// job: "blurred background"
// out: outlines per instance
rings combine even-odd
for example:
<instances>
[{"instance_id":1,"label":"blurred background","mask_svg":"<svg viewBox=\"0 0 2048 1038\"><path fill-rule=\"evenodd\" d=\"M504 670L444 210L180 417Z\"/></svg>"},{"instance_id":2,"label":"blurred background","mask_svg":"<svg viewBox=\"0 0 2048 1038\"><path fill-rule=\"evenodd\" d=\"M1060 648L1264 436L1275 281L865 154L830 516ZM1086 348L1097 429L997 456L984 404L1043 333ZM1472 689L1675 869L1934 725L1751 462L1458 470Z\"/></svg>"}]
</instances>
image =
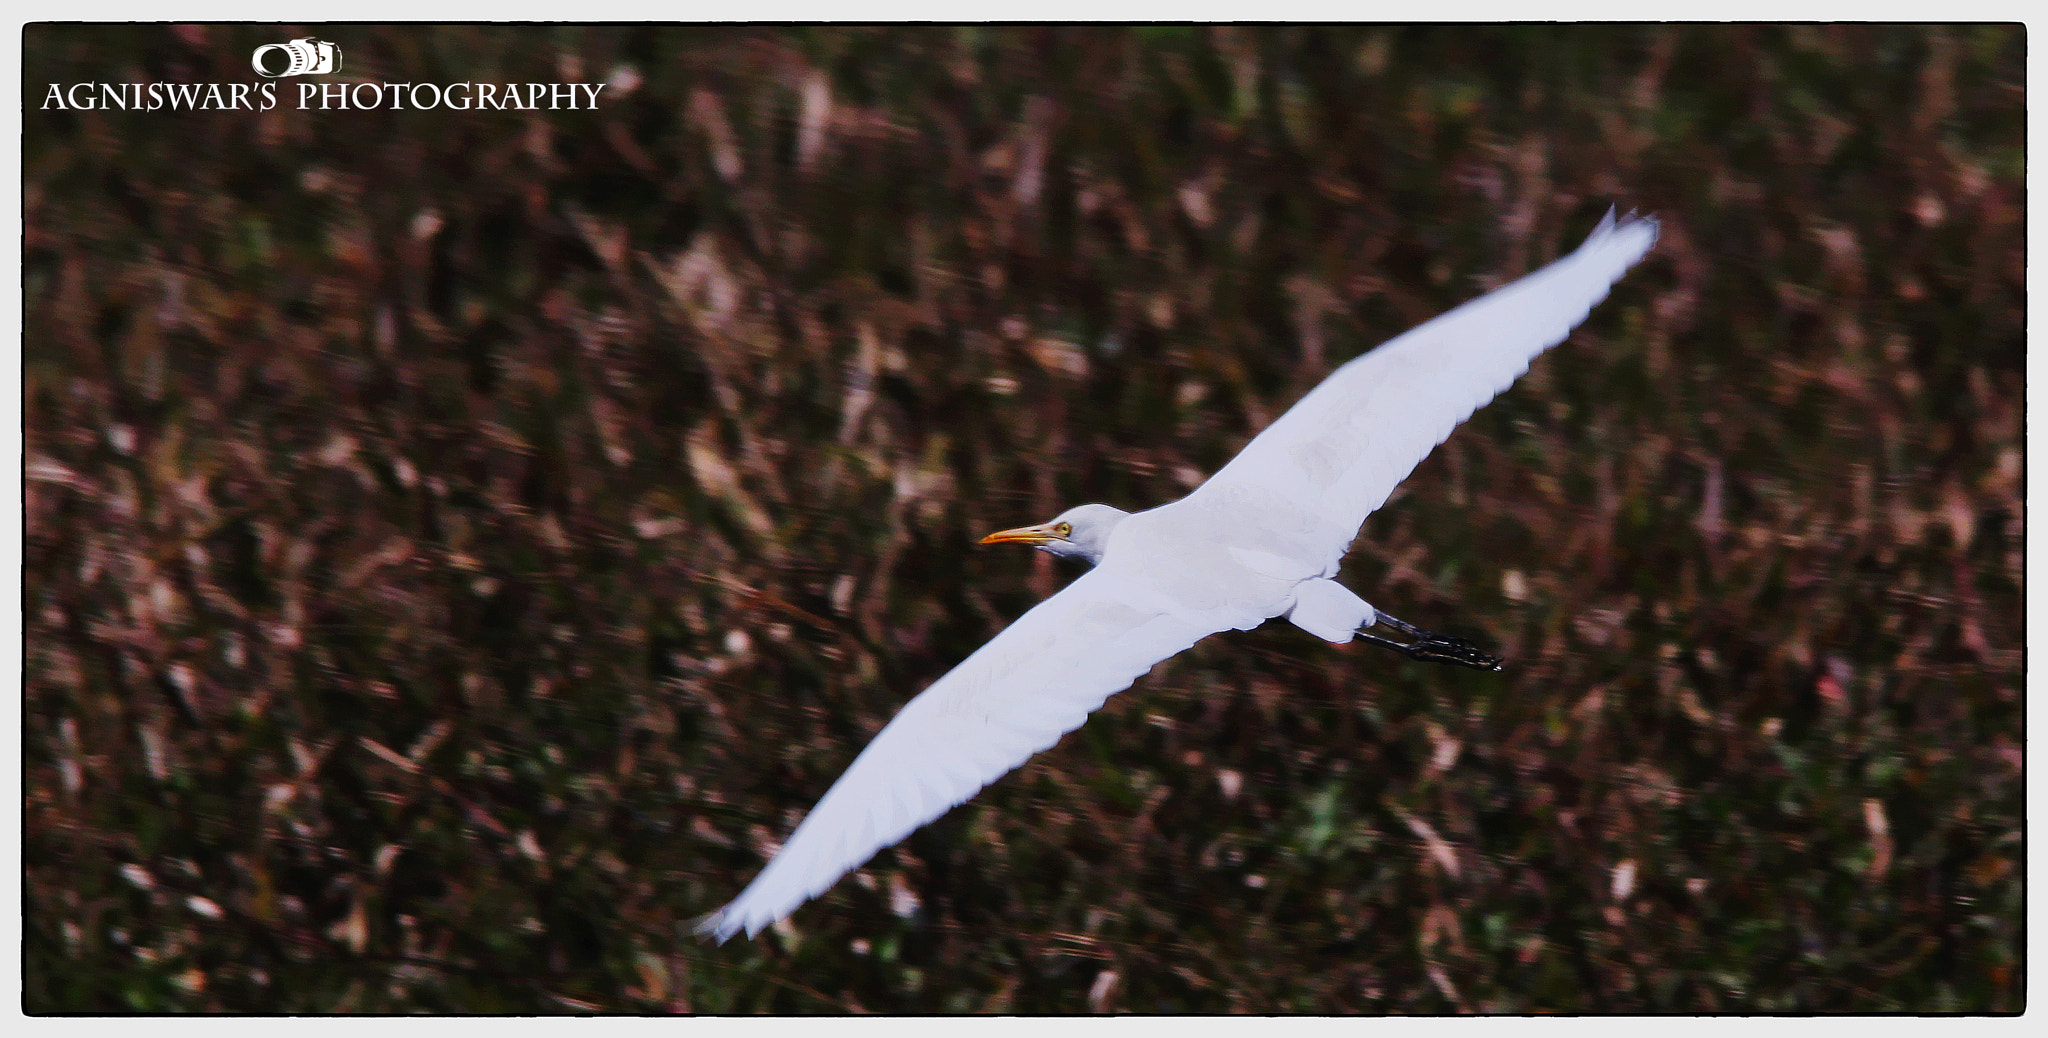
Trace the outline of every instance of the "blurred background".
<instances>
[{"instance_id":1,"label":"blurred background","mask_svg":"<svg viewBox=\"0 0 2048 1038\"><path fill-rule=\"evenodd\" d=\"M36 26L24 36L25 1009L32 1012L1978 1012L2022 1009L2023 28L1882 27L292 27ZM1501 676L1412 663L1367 646L1329 647L1284 624L1211 638L1114 698L1088 725L752 941L705 945L687 924L731 898L898 705L1074 574L1047 557L973 542L1087 500L1140 509L1184 494L1339 362L1575 247L1610 205L1658 214L1664 237L1581 329L1451 437L1366 525L1344 578L1404 619L1468 635L1511 657ZM334 82L606 82L596 111L73 111L36 108L47 82L251 83L254 48L317 33L346 55Z\"/></svg>"}]
</instances>

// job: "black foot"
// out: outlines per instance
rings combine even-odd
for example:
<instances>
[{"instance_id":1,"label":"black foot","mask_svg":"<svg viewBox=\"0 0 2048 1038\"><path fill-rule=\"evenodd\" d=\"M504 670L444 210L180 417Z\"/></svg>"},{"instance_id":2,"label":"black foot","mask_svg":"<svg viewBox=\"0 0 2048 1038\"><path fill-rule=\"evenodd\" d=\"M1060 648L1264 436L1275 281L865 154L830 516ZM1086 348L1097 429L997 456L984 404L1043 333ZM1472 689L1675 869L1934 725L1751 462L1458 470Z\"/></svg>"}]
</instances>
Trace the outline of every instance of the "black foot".
<instances>
[{"instance_id":1,"label":"black foot","mask_svg":"<svg viewBox=\"0 0 2048 1038\"><path fill-rule=\"evenodd\" d=\"M1358 638L1392 649L1417 660L1452 664L1496 672L1504 670L1504 658L1481 651L1477 646L1461 639L1421 629L1383 612L1378 612L1376 623L1383 623L1412 638L1411 642L1403 643L1359 631Z\"/></svg>"}]
</instances>

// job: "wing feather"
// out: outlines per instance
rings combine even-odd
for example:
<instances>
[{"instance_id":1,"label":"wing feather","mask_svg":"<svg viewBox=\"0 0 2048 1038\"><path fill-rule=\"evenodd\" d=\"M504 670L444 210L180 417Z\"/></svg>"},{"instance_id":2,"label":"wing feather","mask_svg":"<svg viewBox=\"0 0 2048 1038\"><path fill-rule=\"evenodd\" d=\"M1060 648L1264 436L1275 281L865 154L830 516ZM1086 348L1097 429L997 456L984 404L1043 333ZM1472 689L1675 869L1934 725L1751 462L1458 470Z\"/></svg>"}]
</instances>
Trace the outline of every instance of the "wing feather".
<instances>
[{"instance_id":1,"label":"wing feather","mask_svg":"<svg viewBox=\"0 0 2048 1038\"><path fill-rule=\"evenodd\" d=\"M914 697L860 754L802 822L764 870L736 899L700 923L697 930L723 940L744 929L750 936L824 890L875 854L961 802L1083 723L1089 713L1155 665L1217 629L1135 603L1118 574L1098 568L1035 607L918 696Z\"/></svg>"},{"instance_id":2,"label":"wing feather","mask_svg":"<svg viewBox=\"0 0 2048 1038\"><path fill-rule=\"evenodd\" d=\"M1562 341L1657 239L1657 220L1630 216L1617 221L1611 210L1580 248L1537 271L1425 323L1344 364L1254 439L1185 501L1218 509L1293 512L1283 520L1299 530L1318 558L1303 561L1332 568L1368 516L1436 445L1470 414L1512 384L1538 354Z\"/></svg>"}]
</instances>

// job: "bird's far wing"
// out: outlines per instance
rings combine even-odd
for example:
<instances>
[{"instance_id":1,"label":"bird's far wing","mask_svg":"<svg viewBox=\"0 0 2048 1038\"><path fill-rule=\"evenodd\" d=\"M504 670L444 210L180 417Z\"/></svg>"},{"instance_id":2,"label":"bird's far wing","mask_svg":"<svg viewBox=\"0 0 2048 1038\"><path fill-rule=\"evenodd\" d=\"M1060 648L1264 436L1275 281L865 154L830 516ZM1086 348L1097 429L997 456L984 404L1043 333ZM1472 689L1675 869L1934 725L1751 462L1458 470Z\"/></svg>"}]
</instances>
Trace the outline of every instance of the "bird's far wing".
<instances>
[{"instance_id":1,"label":"bird's far wing","mask_svg":"<svg viewBox=\"0 0 2048 1038\"><path fill-rule=\"evenodd\" d=\"M1578 249L1541 269L1425 323L1344 364L1258 436L1186 500L1221 507L1287 508L1312 543L1327 549L1332 566L1350 544L1364 520L1454 427L1520 377L1535 356L1563 340L1657 239L1657 220L1632 216L1616 222L1612 210Z\"/></svg>"},{"instance_id":2,"label":"bird's far wing","mask_svg":"<svg viewBox=\"0 0 2048 1038\"><path fill-rule=\"evenodd\" d=\"M834 884L842 875L959 803L1078 726L1112 694L1125 688L1160 661L1179 653L1214 630L1141 603L1143 596L1127 594L1120 575L1097 568L1031 610L906 705L877 735L806 817L769 864L736 899L700 923L697 930L723 940L744 929L750 936Z\"/></svg>"}]
</instances>

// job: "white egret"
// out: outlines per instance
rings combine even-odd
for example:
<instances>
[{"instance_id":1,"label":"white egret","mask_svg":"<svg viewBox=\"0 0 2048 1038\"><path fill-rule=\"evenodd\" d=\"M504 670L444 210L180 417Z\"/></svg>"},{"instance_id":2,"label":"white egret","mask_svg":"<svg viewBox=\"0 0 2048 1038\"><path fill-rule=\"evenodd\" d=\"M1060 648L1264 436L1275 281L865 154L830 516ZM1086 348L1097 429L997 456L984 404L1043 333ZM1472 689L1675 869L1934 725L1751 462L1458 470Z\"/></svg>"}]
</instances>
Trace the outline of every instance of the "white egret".
<instances>
[{"instance_id":1,"label":"white egret","mask_svg":"<svg viewBox=\"0 0 2048 1038\"><path fill-rule=\"evenodd\" d=\"M1537 354L1563 340L1657 239L1655 218L1615 218L1612 210L1578 249L1530 275L1460 306L1342 365L1186 498L1135 514L1102 504L1078 505L1044 524L992 533L982 543L1021 543L1095 566L1023 616L902 708L825 794L766 867L736 899L702 920L697 930L721 941L744 929L750 937L860 865L1081 725L1089 713L1157 664L1216 631L1251 628L1280 615L1319 638L1343 644L1357 635L1417 658L1498 670L1501 661L1464 642L1415 628L1375 608L1332 578L1363 521L1455 426L1513 382ZM1405 643L1361 632L1377 623L1409 637Z\"/></svg>"}]
</instances>

